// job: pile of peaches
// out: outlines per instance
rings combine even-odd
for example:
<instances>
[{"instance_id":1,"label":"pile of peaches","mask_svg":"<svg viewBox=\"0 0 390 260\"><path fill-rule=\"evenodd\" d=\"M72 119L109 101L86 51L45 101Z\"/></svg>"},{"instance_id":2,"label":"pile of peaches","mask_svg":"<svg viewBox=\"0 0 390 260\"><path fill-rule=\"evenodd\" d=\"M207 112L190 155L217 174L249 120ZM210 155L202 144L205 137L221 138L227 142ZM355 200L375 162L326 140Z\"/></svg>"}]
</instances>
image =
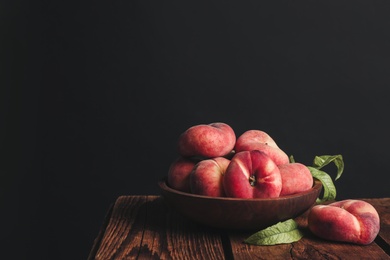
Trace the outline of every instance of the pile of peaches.
<instances>
[{"instance_id":1,"label":"pile of peaches","mask_svg":"<svg viewBox=\"0 0 390 260\"><path fill-rule=\"evenodd\" d=\"M167 185L176 190L189 193L212 197L225 197L249 199L254 198L275 198L304 192L312 188L314 179L310 171L304 164L297 162L290 162L288 155L281 149L269 134L261 130L248 130L237 137L232 127L224 122L216 122L208 124L198 124L187 129L179 136L177 144L178 158L172 162L169 168L167 178ZM324 205L316 205L310 209L308 220L308 227L314 234L326 239L362 244L369 244L374 240L379 231L379 215L372 205L364 201L351 199Z\"/></svg>"},{"instance_id":2,"label":"pile of peaches","mask_svg":"<svg viewBox=\"0 0 390 260\"><path fill-rule=\"evenodd\" d=\"M248 130L236 139L235 131L228 124L219 122L206 125L196 125L188 129L180 135L178 142L178 152L180 156L172 163L168 172L168 185L173 188L182 191L200 195L219 197L250 198L271 198L303 192L311 188L313 184L313 178L308 168L300 163L289 163L289 157L266 132L259 130Z\"/></svg>"}]
</instances>

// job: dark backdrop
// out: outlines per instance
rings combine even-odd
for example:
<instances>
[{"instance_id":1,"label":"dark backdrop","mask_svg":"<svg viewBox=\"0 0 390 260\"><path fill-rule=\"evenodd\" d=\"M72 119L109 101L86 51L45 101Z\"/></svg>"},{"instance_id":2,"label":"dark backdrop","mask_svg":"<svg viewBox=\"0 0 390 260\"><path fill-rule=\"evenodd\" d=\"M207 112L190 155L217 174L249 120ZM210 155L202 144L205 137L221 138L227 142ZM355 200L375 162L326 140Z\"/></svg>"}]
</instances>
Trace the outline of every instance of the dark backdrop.
<instances>
[{"instance_id":1,"label":"dark backdrop","mask_svg":"<svg viewBox=\"0 0 390 260\"><path fill-rule=\"evenodd\" d=\"M315 155L343 154L346 169L336 184L339 199L389 196L388 181L389 132L387 88L390 82L389 64L390 60L390 3L386 1L99 1L15 1L1 2L1 153L0 162L1 176L2 244L20 259L86 259L110 205L121 195L160 194L156 182L167 173L168 166L176 156L175 145L179 134L192 125L220 121L230 124L238 135L249 129L261 129L269 133L286 152L297 160L309 165Z\"/></svg>"}]
</instances>

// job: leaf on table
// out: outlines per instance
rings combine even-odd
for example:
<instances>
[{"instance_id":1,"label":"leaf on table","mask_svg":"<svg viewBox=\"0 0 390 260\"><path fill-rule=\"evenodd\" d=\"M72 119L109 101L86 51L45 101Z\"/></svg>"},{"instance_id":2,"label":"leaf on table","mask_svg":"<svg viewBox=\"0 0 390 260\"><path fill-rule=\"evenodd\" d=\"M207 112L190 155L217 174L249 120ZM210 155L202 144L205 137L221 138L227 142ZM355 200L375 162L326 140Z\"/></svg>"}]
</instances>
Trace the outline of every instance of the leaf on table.
<instances>
[{"instance_id":1,"label":"leaf on table","mask_svg":"<svg viewBox=\"0 0 390 260\"><path fill-rule=\"evenodd\" d=\"M252 235L243 241L246 243L253 245L272 245L290 243L295 242L299 240L303 237L303 233L299 228L297 223L292 219L290 219L283 222L280 222L267 228L257 232Z\"/></svg>"}]
</instances>

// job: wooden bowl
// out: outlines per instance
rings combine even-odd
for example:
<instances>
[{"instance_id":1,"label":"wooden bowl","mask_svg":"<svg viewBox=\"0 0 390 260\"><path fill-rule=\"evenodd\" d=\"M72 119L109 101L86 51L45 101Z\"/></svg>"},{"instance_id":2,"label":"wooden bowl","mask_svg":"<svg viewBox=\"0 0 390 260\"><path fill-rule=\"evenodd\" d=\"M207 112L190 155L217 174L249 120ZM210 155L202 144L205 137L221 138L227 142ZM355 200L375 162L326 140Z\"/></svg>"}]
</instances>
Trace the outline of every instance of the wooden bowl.
<instances>
[{"instance_id":1,"label":"wooden bowl","mask_svg":"<svg viewBox=\"0 0 390 260\"><path fill-rule=\"evenodd\" d=\"M297 217L302 214L314 205L322 189L322 183L315 179L313 186L311 189L302 193L275 198L269 199L245 199L221 197L212 197L193 194L183 192L170 188L167 184L166 177L158 182L162 196L167 205L182 215L191 220L211 227L235 230L259 230L288 219Z\"/></svg>"}]
</instances>

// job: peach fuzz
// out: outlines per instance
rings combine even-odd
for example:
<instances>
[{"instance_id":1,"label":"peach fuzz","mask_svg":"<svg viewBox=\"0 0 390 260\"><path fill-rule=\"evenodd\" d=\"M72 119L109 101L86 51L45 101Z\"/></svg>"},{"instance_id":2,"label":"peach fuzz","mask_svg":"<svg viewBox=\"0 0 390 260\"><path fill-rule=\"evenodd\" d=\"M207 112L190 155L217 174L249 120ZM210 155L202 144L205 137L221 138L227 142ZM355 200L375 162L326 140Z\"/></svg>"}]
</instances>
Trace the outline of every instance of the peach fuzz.
<instances>
[{"instance_id":1,"label":"peach fuzz","mask_svg":"<svg viewBox=\"0 0 390 260\"><path fill-rule=\"evenodd\" d=\"M231 153L234 147L236 140L236 136L234 131L231 126L225 123L219 122L208 124L203 124L195 125L189 128L180 135L177 146L178 152L181 156L186 157L198 157L209 158L225 156Z\"/></svg>"},{"instance_id":2,"label":"peach fuzz","mask_svg":"<svg viewBox=\"0 0 390 260\"><path fill-rule=\"evenodd\" d=\"M244 151L237 153L233 156L224 176L223 181L225 192L227 197L244 198L274 198L279 197L282 186L282 182L280 172L277 166L271 158L264 153L256 150Z\"/></svg>"},{"instance_id":3,"label":"peach fuzz","mask_svg":"<svg viewBox=\"0 0 390 260\"><path fill-rule=\"evenodd\" d=\"M266 144L270 146L277 147L278 149L278 146L274 140L269 134L264 131L255 129L251 130L247 130L237 138L236 145L239 146L245 145L245 143L251 142Z\"/></svg>"},{"instance_id":4,"label":"peach fuzz","mask_svg":"<svg viewBox=\"0 0 390 260\"><path fill-rule=\"evenodd\" d=\"M230 160L223 157L214 157L216 158L202 160L195 165L190 175L190 188L192 193L195 194L216 197L224 197L225 195L223 184L223 178L226 170L230 162Z\"/></svg>"},{"instance_id":5,"label":"peach fuzz","mask_svg":"<svg viewBox=\"0 0 390 260\"><path fill-rule=\"evenodd\" d=\"M380 221L379 216L375 208L370 204L362 200L347 199L326 205L315 205L310 211L308 217L308 226L311 232L317 236L324 239L335 241L353 243L361 245L367 245L373 242L379 232L380 226Z\"/></svg>"},{"instance_id":6,"label":"peach fuzz","mask_svg":"<svg viewBox=\"0 0 390 260\"><path fill-rule=\"evenodd\" d=\"M190 184L189 182L190 178L190 174L193 169L195 165L198 161L196 160L186 158L182 157L177 157L171 164L168 170L167 182L168 186L169 186L174 189L185 192L190 192Z\"/></svg>"},{"instance_id":7,"label":"peach fuzz","mask_svg":"<svg viewBox=\"0 0 390 260\"><path fill-rule=\"evenodd\" d=\"M280 172L282 180L282 189L280 195L281 196L289 195L299 193L310 189L313 185L313 178L311 173L309 169L305 165L301 163L296 162L294 163L290 163L278 165Z\"/></svg>"},{"instance_id":8,"label":"peach fuzz","mask_svg":"<svg viewBox=\"0 0 390 260\"><path fill-rule=\"evenodd\" d=\"M288 155L281 149L277 147L272 146L265 143L253 142L239 142L241 143L236 143L235 148L235 152L258 150L268 155L276 164L277 165L286 164L290 162L289 159Z\"/></svg>"}]
</instances>

